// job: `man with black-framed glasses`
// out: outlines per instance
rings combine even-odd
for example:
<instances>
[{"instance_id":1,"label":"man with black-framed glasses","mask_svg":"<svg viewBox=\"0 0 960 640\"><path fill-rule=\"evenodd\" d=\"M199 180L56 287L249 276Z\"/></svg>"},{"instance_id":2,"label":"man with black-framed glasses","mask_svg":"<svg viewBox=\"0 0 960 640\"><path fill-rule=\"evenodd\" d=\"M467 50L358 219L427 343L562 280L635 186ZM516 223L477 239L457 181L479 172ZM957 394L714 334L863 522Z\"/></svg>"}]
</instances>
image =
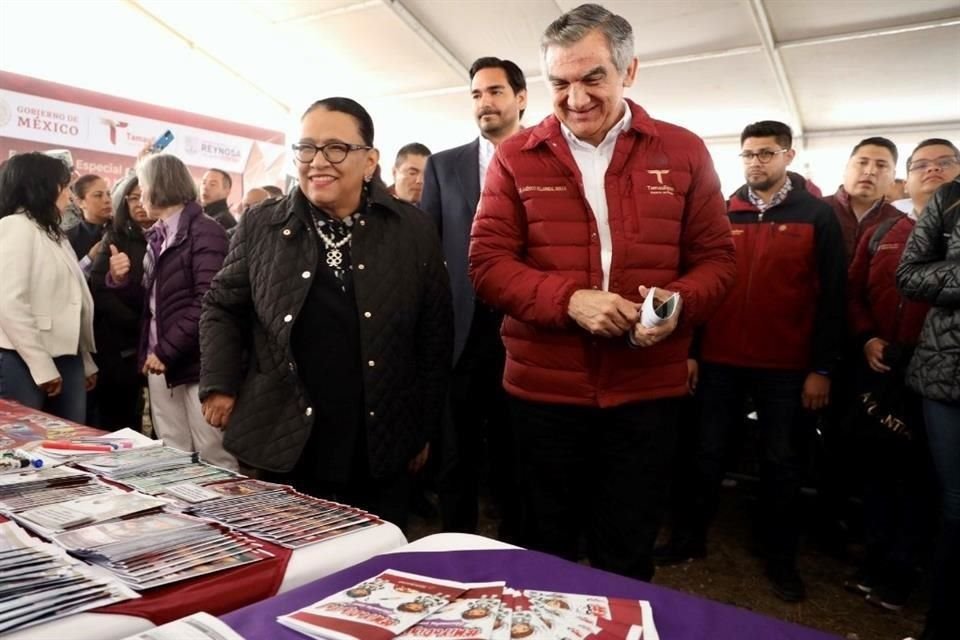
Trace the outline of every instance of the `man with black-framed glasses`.
<instances>
[{"instance_id":1,"label":"man with black-framed glasses","mask_svg":"<svg viewBox=\"0 0 960 640\"><path fill-rule=\"evenodd\" d=\"M752 397L760 422L762 503L756 529L757 544L767 559L767 576L776 595L787 602L805 598L805 588L795 568L799 525L797 511L801 474L801 455L806 412L819 410L828 404L831 374L838 361L844 333L844 285L846 273L840 227L829 206L807 190L805 178L787 170L795 155L790 127L778 121L762 121L747 126L741 135L742 159L746 182L727 203L737 257L737 275L733 289L702 330L700 376L697 391L702 403L692 495L680 497L671 541L656 554L659 564L673 564L706 555L706 534L717 505L730 433L743 421L746 396Z\"/></svg>"},{"instance_id":2,"label":"man with black-framed glasses","mask_svg":"<svg viewBox=\"0 0 960 640\"><path fill-rule=\"evenodd\" d=\"M960 173L960 149L947 139L931 138L920 142L907 159L907 171L906 192L911 201L914 220L921 214L934 193L943 185L957 178Z\"/></svg>"}]
</instances>

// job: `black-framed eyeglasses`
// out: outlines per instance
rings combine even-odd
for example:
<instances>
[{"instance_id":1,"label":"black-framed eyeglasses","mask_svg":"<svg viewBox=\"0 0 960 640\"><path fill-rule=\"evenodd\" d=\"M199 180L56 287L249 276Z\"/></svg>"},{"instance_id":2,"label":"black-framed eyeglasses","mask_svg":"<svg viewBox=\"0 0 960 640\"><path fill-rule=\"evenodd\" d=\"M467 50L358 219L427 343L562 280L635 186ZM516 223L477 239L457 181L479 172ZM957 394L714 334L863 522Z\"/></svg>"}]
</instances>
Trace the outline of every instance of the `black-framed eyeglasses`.
<instances>
[{"instance_id":1,"label":"black-framed eyeglasses","mask_svg":"<svg viewBox=\"0 0 960 640\"><path fill-rule=\"evenodd\" d=\"M309 163L313 161L318 152L322 153L325 159L332 164L338 164L344 161L351 151L360 150L369 150L373 148L372 146L351 144L342 142L333 142L318 146L311 143L302 143L294 143L291 147L295 154L296 159L300 162L305 163Z\"/></svg>"},{"instance_id":2,"label":"black-framed eyeglasses","mask_svg":"<svg viewBox=\"0 0 960 640\"><path fill-rule=\"evenodd\" d=\"M950 156L946 156L931 160L918 160L911 163L908 170L910 172L919 171L924 172L934 165L938 167L941 170L946 171L960 163L957 157Z\"/></svg>"},{"instance_id":3,"label":"black-framed eyeglasses","mask_svg":"<svg viewBox=\"0 0 960 640\"><path fill-rule=\"evenodd\" d=\"M756 158L763 164L770 162L775 156L790 151L787 149L771 150L765 149L757 152L753 152L745 151L738 154L744 163L748 164Z\"/></svg>"}]
</instances>

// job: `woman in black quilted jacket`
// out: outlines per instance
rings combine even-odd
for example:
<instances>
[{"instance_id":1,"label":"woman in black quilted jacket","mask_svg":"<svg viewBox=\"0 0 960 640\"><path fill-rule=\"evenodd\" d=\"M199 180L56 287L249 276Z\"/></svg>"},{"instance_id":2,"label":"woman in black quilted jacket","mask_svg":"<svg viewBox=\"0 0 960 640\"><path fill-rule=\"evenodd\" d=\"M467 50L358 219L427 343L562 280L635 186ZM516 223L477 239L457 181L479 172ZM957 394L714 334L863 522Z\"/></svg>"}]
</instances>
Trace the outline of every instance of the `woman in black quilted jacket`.
<instances>
[{"instance_id":1,"label":"woman in black quilted jacket","mask_svg":"<svg viewBox=\"0 0 960 640\"><path fill-rule=\"evenodd\" d=\"M897 285L905 296L930 303L933 307L926 318L918 345L907 372L907 383L923 396L924 414L932 457L942 489L942 529L936 552L931 606L921 640L960 639L960 178L939 189L921 217L907 243L897 273Z\"/></svg>"},{"instance_id":2,"label":"woman in black quilted jacket","mask_svg":"<svg viewBox=\"0 0 960 640\"><path fill-rule=\"evenodd\" d=\"M243 214L223 268L205 296L201 321L201 394L208 423L225 428L224 445L243 462L260 471L264 479L290 484L312 495L337 499L366 509L404 527L412 475L426 462L431 437L439 430L452 354L452 310L449 283L436 231L428 217L413 206L389 195L373 178L379 155L373 144L373 122L362 106L347 98L329 98L313 104L302 117L301 138L293 146L300 186L285 198L267 201Z\"/></svg>"}]
</instances>

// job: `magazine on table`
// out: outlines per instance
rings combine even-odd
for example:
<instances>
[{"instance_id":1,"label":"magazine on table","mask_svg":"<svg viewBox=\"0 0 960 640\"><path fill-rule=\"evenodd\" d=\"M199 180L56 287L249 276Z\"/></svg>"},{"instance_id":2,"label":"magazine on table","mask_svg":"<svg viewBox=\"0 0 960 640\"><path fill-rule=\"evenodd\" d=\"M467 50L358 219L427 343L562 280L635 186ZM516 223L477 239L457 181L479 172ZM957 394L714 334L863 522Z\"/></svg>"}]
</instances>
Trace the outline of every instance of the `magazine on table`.
<instances>
[{"instance_id":1,"label":"magazine on table","mask_svg":"<svg viewBox=\"0 0 960 640\"><path fill-rule=\"evenodd\" d=\"M396 637L405 640L412 640L418 638L432 638L454 640L469 638L480 640L490 640L500 607L504 586L503 582L465 584L466 591L447 605L422 620Z\"/></svg>"},{"instance_id":2,"label":"magazine on table","mask_svg":"<svg viewBox=\"0 0 960 640\"><path fill-rule=\"evenodd\" d=\"M131 516L137 514L160 510L167 504L165 501L138 493L117 490L113 492L29 509L15 515L16 519L48 538L52 534L79 527Z\"/></svg>"},{"instance_id":3,"label":"magazine on table","mask_svg":"<svg viewBox=\"0 0 960 640\"><path fill-rule=\"evenodd\" d=\"M243 636L237 633L224 623L215 617L205 612L199 612L191 615L143 632L125 638L122 640L246 640Z\"/></svg>"},{"instance_id":4,"label":"magazine on table","mask_svg":"<svg viewBox=\"0 0 960 640\"><path fill-rule=\"evenodd\" d=\"M646 601L595 595L536 590L519 591L501 583L463 584L389 570L312 605L278 618L279 622L306 635L327 640L389 640L396 637L406 640L420 638L502 640L659 640L651 605ZM387 577L395 574L423 584L442 583L445 588L464 590L446 603L425 614L423 605L417 608L421 618L403 629L410 619L401 617L401 604L417 601L414 588L398 587Z\"/></svg>"},{"instance_id":5,"label":"magazine on table","mask_svg":"<svg viewBox=\"0 0 960 640\"><path fill-rule=\"evenodd\" d=\"M61 549L30 536L14 522L0 523L0 634L9 632L127 599L139 597L136 592L124 586L118 581L97 574L89 567L70 557Z\"/></svg>"},{"instance_id":6,"label":"magazine on table","mask_svg":"<svg viewBox=\"0 0 960 640\"><path fill-rule=\"evenodd\" d=\"M379 518L362 510L331 501L319 499L299 493L289 487L248 479L237 480L203 485L204 490L223 494L221 498L205 500L186 507L188 513L220 522L227 526L285 547L295 549L382 524Z\"/></svg>"},{"instance_id":7,"label":"magazine on table","mask_svg":"<svg viewBox=\"0 0 960 640\"><path fill-rule=\"evenodd\" d=\"M70 552L80 556L92 556L97 555L113 558L120 558L157 548L161 545L183 542L205 536L211 535L211 530L218 530L215 525L200 519L181 514L167 513L157 513L131 519L102 523L55 535L53 541Z\"/></svg>"},{"instance_id":8,"label":"magazine on table","mask_svg":"<svg viewBox=\"0 0 960 640\"><path fill-rule=\"evenodd\" d=\"M148 471L159 471L184 466L199 461L198 453L181 451L165 446L148 448L125 450L79 459L74 462L85 469L112 479L121 479Z\"/></svg>"},{"instance_id":9,"label":"magazine on table","mask_svg":"<svg viewBox=\"0 0 960 640\"><path fill-rule=\"evenodd\" d=\"M412 627L454 600L466 591L466 586L459 582L437 579L399 571L388 570L368 580L330 596L312 605L278 618L279 623L309 636L326 640L389 640Z\"/></svg>"}]
</instances>

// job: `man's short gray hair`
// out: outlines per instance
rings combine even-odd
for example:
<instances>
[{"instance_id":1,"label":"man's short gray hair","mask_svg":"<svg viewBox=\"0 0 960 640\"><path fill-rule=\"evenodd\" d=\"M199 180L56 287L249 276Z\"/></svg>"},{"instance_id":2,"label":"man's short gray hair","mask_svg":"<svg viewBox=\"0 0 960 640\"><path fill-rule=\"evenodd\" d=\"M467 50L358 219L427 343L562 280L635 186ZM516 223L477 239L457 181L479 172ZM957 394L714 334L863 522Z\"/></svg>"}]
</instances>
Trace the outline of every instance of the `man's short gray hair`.
<instances>
[{"instance_id":1,"label":"man's short gray hair","mask_svg":"<svg viewBox=\"0 0 960 640\"><path fill-rule=\"evenodd\" d=\"M148 156L137 165L137 174L141 187L151 205L158 208L178 206L197 199L198 195L195 181L187 168L182 161L173 155L164 154Z\"/></svg>"},{"instance_id":2,"label":"man's short gray hair","mask_svg":"<svg viewBox=\"0 0 960 640\"><path fill-rule=\"evenodd\" d=\"M634 43L632 27L627 20L597 4L583 4L562 15L547 27L541 39L541 52L545 62L548 47L555 45L562 47L568 47L581 40L594 30L599 30L606 38L614 66L621 73L625 73L634 56Z\"/></svg>"}]
</instances>

